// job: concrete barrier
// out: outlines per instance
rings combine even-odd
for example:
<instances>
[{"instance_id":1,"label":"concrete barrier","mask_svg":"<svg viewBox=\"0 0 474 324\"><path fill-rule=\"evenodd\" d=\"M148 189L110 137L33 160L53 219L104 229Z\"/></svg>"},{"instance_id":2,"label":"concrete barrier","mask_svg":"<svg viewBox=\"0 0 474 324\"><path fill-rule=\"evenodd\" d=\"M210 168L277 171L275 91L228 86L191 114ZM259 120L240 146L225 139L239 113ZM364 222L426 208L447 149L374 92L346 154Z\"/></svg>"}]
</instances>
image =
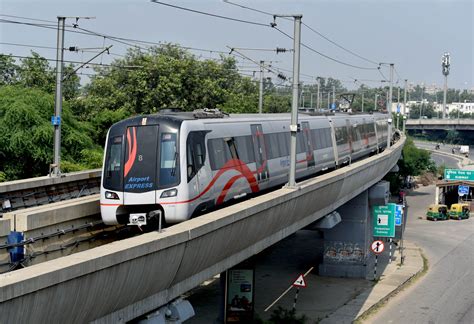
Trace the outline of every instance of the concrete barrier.
<instances>
[{"instance_id":1,"label":"concrete barrier","mask_svg":"<svg viewBox=\"0 0 474 324\"><path fill-rule=\"evenodd\" d=\"M164 304L196 286L205 280L254 255L300 229L312 223L353 198L380 180L396 163L406 138L402 138L391 148L382 153L329 173L300 183L297 190L284 188L173 226L160 233L154 232L120 241L0 276L0 316L4 322L58 322L81 323L94 321L104 323L124 322L137 317Z\"/></svg>"},{"instance_id":2,"label":"concrete barrier","mask_svg":"<svg viewBox=\"0 0 474 324\"><path fill-rule=\"evenodd\" d=\"M7 237L10 232L10 220L8 219L0 219L0 245L6 244L7 242ZM9 254L7 250L8 249L0 249L0 273L6 271L10 268L9 261L10 261Z\"/></svg>"},{"instance_id":3,"label":"concrete barrier","mask_svg":"<svg viewBox=\"0 0 474 324\"><path fill-rule=\"evenodd\" d=\"M99 245L97 242L91 242L86 244L76 245L61 249L61 246L67 246L71 243L94 235L104 227L101 221L100 214L99 195L93 195L36 207L28 208L4 214L3 219L9 221L10 230L15 230L23 233L26 241L34 238L34 242L25 246L25 255L30 257L22 264L27 265L31 265L58 258L79 251L86 250ZM35 239L35 238L52 235L45 239ZM62 234L64 230L68 230L67 233ZM40 253L38 252L50 251L47 253ZM74 229L78 230L70 231Z\"/></svg>"}]
</instances>

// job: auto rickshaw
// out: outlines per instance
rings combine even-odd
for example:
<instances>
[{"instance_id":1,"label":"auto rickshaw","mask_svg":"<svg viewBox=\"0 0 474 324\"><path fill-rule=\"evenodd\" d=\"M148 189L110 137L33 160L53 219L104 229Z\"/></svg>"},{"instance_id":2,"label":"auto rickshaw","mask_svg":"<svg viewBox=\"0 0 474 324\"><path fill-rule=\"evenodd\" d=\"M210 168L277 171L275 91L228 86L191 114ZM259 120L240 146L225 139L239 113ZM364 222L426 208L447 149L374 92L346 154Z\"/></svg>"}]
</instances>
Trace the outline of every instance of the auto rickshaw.
<instances>
[{"instance_id":1,"label":"auto rickshaw","mask_svg":"<svg viewBox=\"0 0 474 324\"><path fill-rule=\"evenodd\" d=\"M455 204L452 204L449 213L450 218L455 219L461 220L462 219L468 219L470 215L470 208L469 204L463 203L459 203Z\"/></svg>"},{"instance_id":2,"label":"auto rickshaw","mask_svg":"<svg viewBox=\"0 0 474 324\"><path fill-rule=\"evenodd\" d=\"M441 220L445 220L449 219L448 209L446 205L440 204L431 204L433 205L429 205L426 215L428 220L432 220L434 221Z\"/></svg>"}]
</instances>

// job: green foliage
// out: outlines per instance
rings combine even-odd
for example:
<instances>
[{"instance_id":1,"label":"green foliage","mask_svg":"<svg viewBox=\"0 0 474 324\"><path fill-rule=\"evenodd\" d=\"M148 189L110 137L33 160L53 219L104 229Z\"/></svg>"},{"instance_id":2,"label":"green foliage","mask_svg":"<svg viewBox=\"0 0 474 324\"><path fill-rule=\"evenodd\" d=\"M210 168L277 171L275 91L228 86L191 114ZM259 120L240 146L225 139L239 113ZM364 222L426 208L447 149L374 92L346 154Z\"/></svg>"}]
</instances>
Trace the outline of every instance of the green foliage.
<instances>
[{"instance_id":1,"label":"green foliage","mask_svg":"<svg viewBox=\"0 0 474 324\"><path fill-rule=\"evenodd\" d=\"M267 323L276 324L302 324L306 323L308 319L305 315L297 316L296 317L296 312L294 309L290 310L284 309L278 305L278 309L274 310L270 317L270 319Z\"/></svg>"},{"instance_id":2,"label":"green foliage","mask_svg":"<svg viewBox=\"0 0 474 324\"><path fill-rule=\"evenodd\" d=\"M429 152L425 150L416 148L412 139L408 138L403 149L402 153L403 159L399 161L400 175L404 177L409 175L413 176L417 176L426 171L432 171L436 169L433 161L431 160Z\"/></svg>"},{"instance_id":3,"label":"green foliage","mask_svg":"<svg viewBox=\"0 0 474 324\"><path fill-rule=\"evenodd\" d=\"M53 95L37 89L27 88L18 85L0 87L0 169L4 174L5 179L10 180L48 174L49 166L53 159L53 128L50 123L50 119L54 112L54 100ZM94 144L89 134L91 130L89 126L77 120L71 113L67 104L64 104L62 118L62 145L61 149L62 161L67 169L89 168L89 162L96 166L97 152L100 148ZM75 162L81 166L72 166ZM87 154L88 150L95 153Z\"/></svg>"}]
</instances>

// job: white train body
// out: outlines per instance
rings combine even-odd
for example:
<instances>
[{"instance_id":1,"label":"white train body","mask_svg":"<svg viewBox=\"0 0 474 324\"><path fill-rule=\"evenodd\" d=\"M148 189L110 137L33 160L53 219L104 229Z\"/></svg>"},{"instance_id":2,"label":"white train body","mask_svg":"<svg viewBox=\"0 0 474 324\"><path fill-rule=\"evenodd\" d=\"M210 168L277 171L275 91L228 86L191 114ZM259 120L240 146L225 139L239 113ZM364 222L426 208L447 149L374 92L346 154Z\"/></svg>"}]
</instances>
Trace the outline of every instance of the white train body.
<instances>
[{"instance_id":1,"label":"white train body","mask_svg":"<svg viewBox=\"0 0 474 324\"><path fill-rule=\"evenodd\" d=\"M288 181L290 141L290 114L238 115L222 118L196 118L192 113L170 112L153 115L134 117L120 122L112 126L107 137L100 197L102 219L106 224L137 223L136 217L143 217L149 222L154 215L162 214L167 223L181 222L231 200L250 194L257 194L263 190L284 185ZM356 115L312 116L300 114L299 119L300 130L297 134L297 179L310 176L377 152L387 145L387 115Z\"/></svg>"}]
</instances>

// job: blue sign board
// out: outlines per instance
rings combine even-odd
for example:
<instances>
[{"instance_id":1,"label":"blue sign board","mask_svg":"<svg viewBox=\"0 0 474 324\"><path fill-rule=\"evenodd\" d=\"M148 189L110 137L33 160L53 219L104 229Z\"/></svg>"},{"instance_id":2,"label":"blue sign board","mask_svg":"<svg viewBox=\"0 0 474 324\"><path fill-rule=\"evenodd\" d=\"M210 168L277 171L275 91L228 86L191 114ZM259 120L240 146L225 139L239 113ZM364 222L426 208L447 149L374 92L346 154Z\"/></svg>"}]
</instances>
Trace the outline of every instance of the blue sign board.
<instances>
[{"instance_id":1,"label":"blue sign board","mask_svg":"<svg viewBox=\"0 0 474 324\"><path fill-rule=\"evenodd\" d=\"M397 113L400 113L400 104L397 104Z\"/></svg>"},{"instance_id":2,"label":"blue sign board","mask_svg":"<svg viewBox=\"0 0 474 324\"><path fill-rule=\"evenodd\" d=\"M59 116L52 116L51 119L51 123L53 126L57 126L61 124L61 117Z\"/></svg>"},{"instance_id":3,"label":"blue sign board","mask_svg":"<svg viewBox=\"0 0 474 324\"><path fill-rule=\"evenodd\" d=\"M336 109L336 103L332 103L331 105L331 109L334 110Z\"/></svg>"},{"instance_id":4,"label":"blue sign board","mask_svg":"<svg viewBox=\"0 0 474 324\"><path fill-rule=\"evenodd\" d=\"M459 185L458 188L458 195L461 196L468 195L469 193L469 186Z\"/></svg>"},{"instance_id":5,"label":"blue sign board","mask_svg":"<svg viewBox=\"0 0 474 324\"><path fill-rule=\"evenodd\" d=\"M403 211L403 205L396 205L395 214L395 226L400 226L402 225Z\"/></svg>"}]
</instances>

